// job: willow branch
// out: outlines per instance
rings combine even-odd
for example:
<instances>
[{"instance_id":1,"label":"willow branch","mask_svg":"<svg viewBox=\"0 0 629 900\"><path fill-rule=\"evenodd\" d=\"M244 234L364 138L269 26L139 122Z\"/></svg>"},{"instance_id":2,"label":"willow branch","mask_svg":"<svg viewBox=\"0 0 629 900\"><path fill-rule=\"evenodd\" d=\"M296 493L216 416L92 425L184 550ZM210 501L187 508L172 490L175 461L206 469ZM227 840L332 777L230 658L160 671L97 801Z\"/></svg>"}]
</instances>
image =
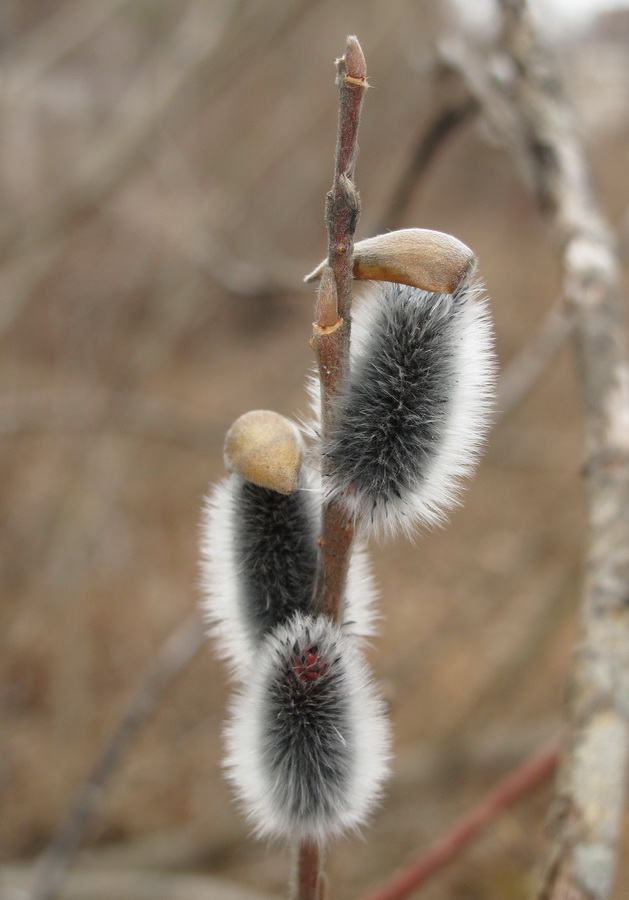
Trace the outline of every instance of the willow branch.
<instances>
[{"instance_id":1,"label":"willow branch","mask_svg":"<svg viewBox=\"0 0 629 900\"><path fill-rule=\"evenodd\" d=\"M292 897L296 900L324 900L325 894L325 878L322 868L322 852L318 844L308 840L303 840L297 849L296 870L296 881L293 887Z\"/></svg>"},{"instance_id":2,"label":"willow branch","mask_svg":"<svg viewBox=\"0 0 629 900\"><path fill-rule=\"evenodd\" d=\"M559 746L553 742L528 759L509 774L471 810L465 815L447 832L439 838L417 859L384 884L363 896L360 900L400 900L427 882L430 878L454 859L492 822L508 808L543 782L555 771L559 757Z\"/></svg>"},{"instance_id":3,"label":"willow branch","mask_svg":"<svg viewBox=\"0 0 629 900\"><path fill-rule=\"evenodd\" d=\"M334 398L340 391L348 368L352 291L352 268L354 236L360 210L360 199L353 182L357 150L357 136L363 100L367 86L365 57L356 37L348 36L345 55L337 61L337 83L339 87L339 114L333 185L326 199L326 223L328 238L328 259L321 278L315 309L315 320L311 342L316 355L321 387L321 434L323 441L334 426ZM343 594L354 530L353 522L337 500L326 500L323 505L315 595L315 603L320 612L335 621L341 619ZM315 843L302 842L298 854L294 900L322 900L324 891L321 851ZM322 478L329 474L329 461L322 459Z\"/></svg>"},{"instance_id":4,"label":"willow branch","mask_svg":"<svg viewBox=\"0 0 629 900\"><path fill-rule=\"evenodd\" d=\"M337 61L337 80L340 95L337 145L333 186L326 199L326 223L328 235L328 262L319 287L312 344L316 354L320 377L322 402L321 425L323 440L333 427L334 407L332 400L338 393L343 382L348 363L352 291L352 262L355 230L360 210L360 199L353 182L357 149L357 135L362 105L367 85L365 60L360 45L354 36L347 38L346 55ZM353 532L353 523L337 501L324 503L316 591L316 599L319 610L337 621L342 614L342 598ZM328 474L328 461L322 460L323 478Z\"/></svg>"},{"instance_id":5,"label":"willow branch","mask_svg":"<svg viewBox=\"0 0 629 900\"><path fill-rule=\"evenodd\" d=\"M486 66L459 52L453 59L471 92L519 160L524 160L541 209L552 225L563 270L563 296L573 322L572 333L584 413L585 447L584 473L588 530L585 552L585 576L580 607L580 635L571 678L568 734L558 782L553 835L539 897L543 900L605 900L611 895L625 790L625 777L629 753L628 697L629 669L629 444L629 364L621 338L621 308L618 286L618 262L608 226L601 212L592 187L590 171L568 103L534 32L523 0L502 0L503 22L502 49L496 70L503 73L501 82L489 73Z\"/></svg>"},{"instance_id":6,"label":"willow branch","mask_svg":"<svg viewBox=\"0 0 629 900\"><path fill-rule=\"evenodd\" d=\"M629 678L629 451L629 361L621 341L621 306L618 287L618 262L610 233L592 189L590 171L568 105L539 45L523 2L503 0L503 44L514 70L514 101L526 135L540 203L555 228L563 269L564 291L574 323L574 348L581 387L585 425L585 484L588 527L585 579L580 609L581 634L572 676L568 742L559 778L555 832L539 896L548 900L604 900L611 895L624 798L629 742L627 683Z\"/></svg>"}]
</instances>

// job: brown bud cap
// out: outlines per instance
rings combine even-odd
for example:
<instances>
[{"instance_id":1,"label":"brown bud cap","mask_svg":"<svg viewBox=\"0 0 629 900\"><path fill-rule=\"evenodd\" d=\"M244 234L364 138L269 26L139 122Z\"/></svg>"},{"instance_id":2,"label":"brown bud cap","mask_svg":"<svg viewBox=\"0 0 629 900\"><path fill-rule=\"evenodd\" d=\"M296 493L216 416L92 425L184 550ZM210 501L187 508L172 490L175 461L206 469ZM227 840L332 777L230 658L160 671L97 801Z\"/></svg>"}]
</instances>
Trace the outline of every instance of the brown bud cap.
<instances>
[{"instance_id":1,"label":"brown bud cap","mask_svg":"<svg viewBox=\"0 0 629 900\"><path fill-rule=\"evenodd\" d=\"M361 241L354 245L353 275L356 279L386 281L409 285L437 293L451 293L472 273L476 261L473 252L464 244L449 234L430 230L413 228L391 232ZM304 279L307 283L319 279L326 264L326 260Z\"/></svg>"},{"instance_id":2,"label":"brown bud cap","mask_svg":"<svg viewBox=\"0 0 629 900\"><path fill-rule=\"evenodd\" d=\"M224 460L228 470L257 485L285 494L292 493L297 487L303 452L302 440L298 427L284 416L269 410L256 410L243 414L232 426L225 437Z\"/></svg>"},{"instance_id":3,"label":"brown bud cap","mask_svg":"<svg viewBox=\"0 0 629 900\"><path fill-rule=\"evenodd\" d=\"M346 77L354 81L362 82L366 79L367 73L365 57L357 37L353 35L348 35L346 44L345 61Z\"/></svg>"}]
</instances>

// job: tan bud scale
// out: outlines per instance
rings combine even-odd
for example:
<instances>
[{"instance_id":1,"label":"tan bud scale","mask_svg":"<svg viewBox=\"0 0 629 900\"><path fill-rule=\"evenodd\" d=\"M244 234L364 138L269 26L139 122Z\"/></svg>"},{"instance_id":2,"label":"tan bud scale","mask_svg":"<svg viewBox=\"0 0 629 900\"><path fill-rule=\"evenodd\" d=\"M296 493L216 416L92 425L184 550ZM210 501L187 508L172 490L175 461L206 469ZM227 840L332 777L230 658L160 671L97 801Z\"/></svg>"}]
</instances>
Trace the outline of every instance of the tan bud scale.
<instances>
[{"instance_id":1,"label":"tan bud scale","mask_svg":"<svg viewBox=\"0 0 629 900\"><path fill-rule=\"evenodd\" d=\"M472 273L476 261L473 252L464 244L449 234L425 229L412 228L387 233L358 242L354 247L353 274L357 280L376 280L405 284L436 293L452 293ZM318 280L326 264L325 260L304 280L308 282Z\"/></svg>"},{"instance_id":2,"label":"tan bud scale","mask_svg":"<svg viewBox=\"0 0 629 900\"><path fill-rule=\"evenodd\" d=\"M257 410L246 413L236 420L226 435L224 451L224 461L228 470L257 485L286 495L296 490L302 462L303 449L301 437L298 427L284 416L270 410Z\"/></svg>"}]
</instances>

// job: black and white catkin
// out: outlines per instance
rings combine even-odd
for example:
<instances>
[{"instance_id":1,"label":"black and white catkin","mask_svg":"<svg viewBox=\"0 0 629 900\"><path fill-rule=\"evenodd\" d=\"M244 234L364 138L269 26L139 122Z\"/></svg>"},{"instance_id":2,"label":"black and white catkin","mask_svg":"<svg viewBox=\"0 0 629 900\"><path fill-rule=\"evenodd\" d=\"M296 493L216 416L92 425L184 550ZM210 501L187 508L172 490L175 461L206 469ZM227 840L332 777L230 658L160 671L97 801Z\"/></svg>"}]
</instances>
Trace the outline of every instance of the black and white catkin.
<instances>
[{"instance_id":1,"label":"black and white catkin","mask_svg":"<svg viewBox=\"0 0 629 900\"><path fill-rule=\"evenodd\" d=\"M352 636L326 618L297 614L266 636L253 659L240 661L246 672L241 690L233 703L227 730L227 773L257 834L262 837L281 837L293 841L307 838L321 843L349 829L356 829L363 823L379 797L387 773L390 744L389 728L381 701Z\"/></svg>"},{"instance_id":2,"label":"black and white catkin","mask_svg":"<svg viewBox=\"0 0 629 900\"><path fill-rule=\"evenodd\" d=\"M201 531L202 585L204 594L203 611L219 651L228 661L234 674L242 673L242 660L252 658L263 638L297 612L307 615L312 614L320 518L321 494L302 471L295 491L286 494L262 487L233 474L216 486L204 507ZM348 631L355 635L366 636L373 634L373 602L375 591L364 551L358 549L353 555L347 579L343 620Z\"/></svg>"},{"instance_id":3,"label":"black and white catkin","mask_svg":"<svg viewBox=\"0 0 629 900\"><path fill-rule=\"evenodd\" d=\"M465 283L451 294L435 293L408 286L385 282L369 282L354 308L350 359L351 373L337 403L336 428L321 449L332 465L324 487L326 495L340 498L358 522L380 534L409 529L418 523L433 524L443 519L446 510L455 504L463 477L473 469L488 428L495 371L491 323L478 287Z\"/></svg>"}]
</instances>

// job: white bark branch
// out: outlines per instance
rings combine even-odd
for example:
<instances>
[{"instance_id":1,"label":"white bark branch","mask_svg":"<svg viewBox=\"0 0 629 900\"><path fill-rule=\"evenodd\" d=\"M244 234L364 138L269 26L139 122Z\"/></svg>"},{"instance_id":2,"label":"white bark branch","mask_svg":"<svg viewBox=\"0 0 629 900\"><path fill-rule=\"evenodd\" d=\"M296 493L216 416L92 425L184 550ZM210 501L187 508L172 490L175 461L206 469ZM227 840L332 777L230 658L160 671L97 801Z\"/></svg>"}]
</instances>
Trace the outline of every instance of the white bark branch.
<instances>
[{"instance_id":1,"label":"white bark branch","mask_svg":"<svg viewBox=\"0 0 629 900\"><path fill-rule=\"evenodd\" d=\"M609 229L596 201L587 160L569 107L533 29L523 0L501 0L503 15L502 49L487 67L458 47L448 47L449 61L459 72L493 127L518 159L525 162L541 207L553 226L562 265L564 300L573 324L573 338L584 411L585 461L584 473L588 527L583 592L580 609L580 634L571 680L568 735L558 784L554 833L539 900L606 900L611 894L625 785L629 741L629 366L621 335L622 324L618 282L618 262Z\"/></svg>"}]
</instances>

